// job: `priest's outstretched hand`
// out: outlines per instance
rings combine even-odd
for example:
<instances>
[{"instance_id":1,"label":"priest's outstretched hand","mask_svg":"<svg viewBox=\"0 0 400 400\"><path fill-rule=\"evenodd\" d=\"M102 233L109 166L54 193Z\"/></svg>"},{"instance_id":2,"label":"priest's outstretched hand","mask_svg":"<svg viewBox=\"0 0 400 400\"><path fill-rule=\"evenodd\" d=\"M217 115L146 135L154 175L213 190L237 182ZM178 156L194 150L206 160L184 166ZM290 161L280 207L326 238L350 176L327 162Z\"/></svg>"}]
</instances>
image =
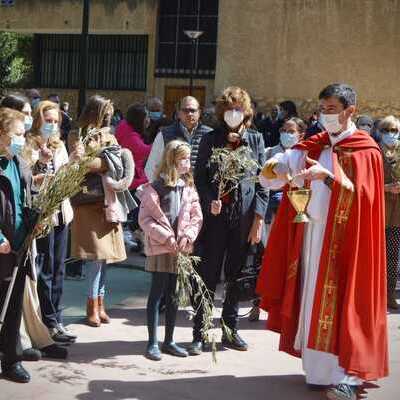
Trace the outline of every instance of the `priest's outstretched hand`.
<instances>
[{"instance_id":1,"label":"priest's outstretched hand","mask_svg":"<svg viewBox=\"0 0 400 400\"><path fill-rule=\"evenodd\" d=\"M323 180L328 177L334 178L332 177L334 177L332 173L327 169L324 167L317 161L308 157L306 157L306 161L308 165L312 165L309 168L301 170L295 177L297 178L301 178L305 180Z\"/></svg>"}]
</instances>

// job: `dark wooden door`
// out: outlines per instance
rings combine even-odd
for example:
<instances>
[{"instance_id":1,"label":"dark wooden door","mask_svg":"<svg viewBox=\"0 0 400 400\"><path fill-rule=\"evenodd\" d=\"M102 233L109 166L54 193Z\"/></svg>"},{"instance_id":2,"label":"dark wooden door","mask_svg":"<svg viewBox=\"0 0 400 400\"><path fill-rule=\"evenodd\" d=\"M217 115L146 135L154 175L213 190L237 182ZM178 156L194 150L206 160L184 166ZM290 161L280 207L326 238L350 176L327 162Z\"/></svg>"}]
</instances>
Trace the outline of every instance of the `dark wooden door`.
<instances>
[{"instance_id":1,"label":"dark wooden door","mask_svg":"<svg viewBox=\"0 0 400 400\"><path fill-rule=\"evenodd\" d=\"M164 111L168 118L172 116L180 99L184 97L189 95L189 86L166 86L165 88L164 107ZM193 87L193 91L192 96L196 98L200 102L200 107L204 107L205 103L205 99L206 91L204 86L197 86Z\"/></svg>"}]
</instances>

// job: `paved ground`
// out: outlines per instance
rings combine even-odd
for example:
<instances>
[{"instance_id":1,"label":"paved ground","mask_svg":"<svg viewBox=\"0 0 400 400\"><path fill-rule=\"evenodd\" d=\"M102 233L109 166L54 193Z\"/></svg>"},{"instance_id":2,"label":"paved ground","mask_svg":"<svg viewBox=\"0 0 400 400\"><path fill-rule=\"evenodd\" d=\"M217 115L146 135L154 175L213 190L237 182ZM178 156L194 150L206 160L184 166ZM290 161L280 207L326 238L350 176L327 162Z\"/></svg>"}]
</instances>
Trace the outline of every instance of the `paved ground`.
<instances>
[{"instance_id":1,"label":"paved ground","mask_svg":"<svg viewBox=\"0 0 400 400\"><path fill-rule=\"evenodd\" d=\"M70 328L80 336L78 342L70 348L70 356L66 362L46 361L25 364L32 376L32 382L27 385L19 385L0 379L0 400L135 400L204 400L217 398L221 400L286 400L325 399L323 393L311 393L306 389L299 360L277 351L278 335L263 330L265 314L258 323L249 323L245 318L241 322L242 335L250 344L249 352L243 353L227 350L218 352L218 363L213 365L210 353L184 359L179 359L166 355L161 362L152 362L143 357L146 341L145 304L149 281L149 276L138 268L123 267L109 269L109 301L111 308L112 323L98 328L90 328L81 323L84 315L85 289L84 282L67 281L65 295L65 315ZM364 397L373 400L393 400L399 397L400 357L400 314L390 314L389 318L391 350L391 376L379 383L379 388L369 387ZM187 320L185 311L180 311L176 332L176 341L187 344L191 339L191 321ZM142 265L142 259L131 259L130 264ZM218 341L221 332L216 331ZM221 311L217 307L216 316ZM249 308L244 308L240 311L245 312Z\"/></svg>"}]
</instances>

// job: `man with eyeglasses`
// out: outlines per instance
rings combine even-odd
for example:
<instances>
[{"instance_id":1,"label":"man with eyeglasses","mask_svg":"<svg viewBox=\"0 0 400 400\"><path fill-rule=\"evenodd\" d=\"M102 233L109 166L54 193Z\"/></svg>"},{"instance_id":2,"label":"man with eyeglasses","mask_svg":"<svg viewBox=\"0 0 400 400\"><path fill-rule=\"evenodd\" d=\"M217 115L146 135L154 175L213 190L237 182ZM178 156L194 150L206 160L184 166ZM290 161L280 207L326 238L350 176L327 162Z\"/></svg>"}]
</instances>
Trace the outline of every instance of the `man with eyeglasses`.
<instances>
[{"instance_id":1,"label":"man with eyeglasses","mask_svg":"<svg viewBox=\"0 0 400 400\"><path fill-rule=\"evenodd\" d=\"M145 167L145 173L150 182L153 180L156 169L161 161L163 152L166 145L173 140L179 139L190 144L191 148L191 165L193 169L195 166L200 142L203 135L212 130L209 126L203 125L200 121L200 109L198 100L190 95L182 99L178 105L178 121L173 124L162 129L158 134L153 144L152 149Z\"/></svg>"}]
</instances>

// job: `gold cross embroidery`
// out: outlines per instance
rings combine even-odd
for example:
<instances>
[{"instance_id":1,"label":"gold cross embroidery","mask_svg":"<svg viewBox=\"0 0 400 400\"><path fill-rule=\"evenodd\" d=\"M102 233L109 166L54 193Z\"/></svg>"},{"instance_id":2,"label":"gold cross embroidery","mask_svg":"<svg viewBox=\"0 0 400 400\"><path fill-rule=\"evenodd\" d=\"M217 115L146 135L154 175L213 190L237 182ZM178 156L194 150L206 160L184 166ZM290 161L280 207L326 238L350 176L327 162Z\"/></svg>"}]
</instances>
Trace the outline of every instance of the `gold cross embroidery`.
<instances>
[{"instance_id":1,"label":"gold cross embroidery","mask_svg":"<svg viewBox=\"0 0 400 400\"><path fill-rule=\"evenodd\" d=\"M333 323L333 318L330 316L326 315L322 321L320 318L319 322L321 326L322 324L322 329L327 330Z\"/></svg>"},{"instance_id":2,"label":"gold cross embroidery","mask_svg":"<svg viewBox=\"0 0 400 400\"><path fill-rule=\"evenodd\" d=\"M330 257L334 259L336 256L336 254L338 250L338 245L333 245L329 251L330 253Z\"/></svg>"},{"instance_id":3,"label":"gold cross embroidery","mask_svg":"<svg viewBox=\"0 0 400 400\"><path fill-rule=\"evenodd\" d=\"M328 295L331 295L333 291L336 291L337 287L331 279L328 284L325 285L325 289L327 290Z\"/></svg>"},{"instance_id":4,"label":"gold cross embroidery","mask_svg":"<svg viewBox=\"0 0 400 400\"><path fill-rule=\"evenodd\" d=\"M339 213L339 215L336 215L336 220L338 224L340 224L347 221L348 217L345 210L340 210Z\"/></svg>"}]
</instances>

